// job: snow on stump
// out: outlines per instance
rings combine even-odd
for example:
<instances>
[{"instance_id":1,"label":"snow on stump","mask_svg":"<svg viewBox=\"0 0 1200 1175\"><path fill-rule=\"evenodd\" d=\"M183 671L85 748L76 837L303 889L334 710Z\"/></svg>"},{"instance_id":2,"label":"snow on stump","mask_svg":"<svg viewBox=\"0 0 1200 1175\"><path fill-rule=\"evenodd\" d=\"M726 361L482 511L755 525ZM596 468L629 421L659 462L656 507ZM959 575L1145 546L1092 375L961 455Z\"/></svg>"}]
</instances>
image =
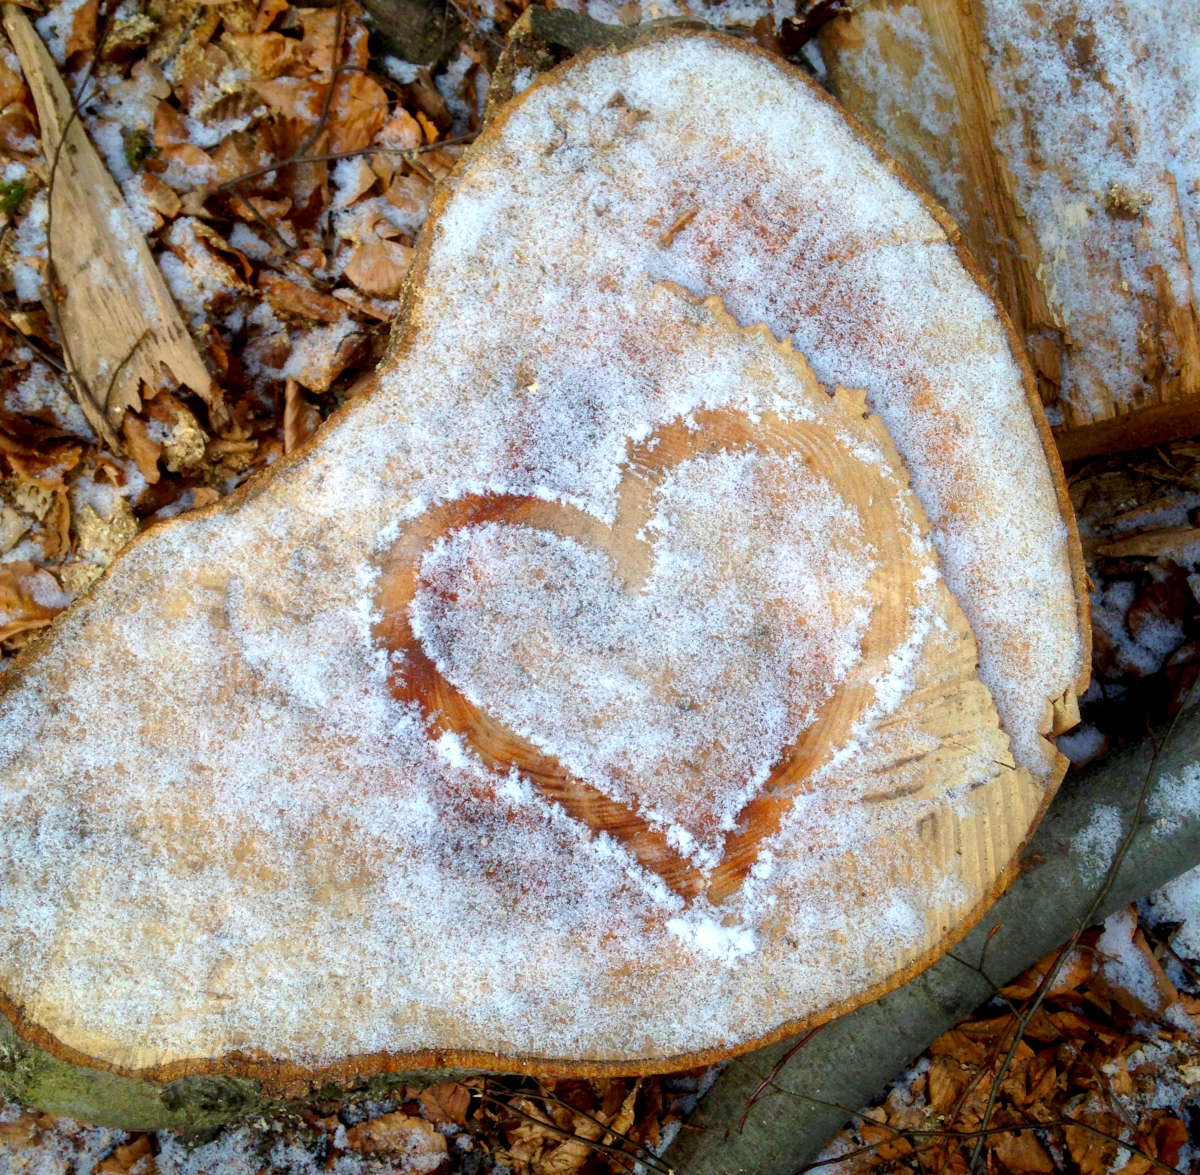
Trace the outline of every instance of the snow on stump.
<instances>
[{"instance_id":1,"label":"snow on stump","mask_svg":"<svg viewBox=\"0 0 1200 1175\"><path fill-rule=\"evenodd\" d=\"M0 992L18 1032L76 1063L162 1082L199 1073L261 1079L272 1089L435 1065L583 1075L663 1071L730 1055L863 1003L915 974L962 936L1004 885L1065 767L1048 738L1071 723L1088 659L1082 572L1063 484L1025 362L943 218L795 69L724 36L672 33L572 62L542 79L497 115L435 203L377 391L352 403L312 443L218 506L154 527L7 673L0 720Z\"/></svg>"},{"instance_id":2,"label":"snow on stump","mask_svg":"<svg viewBox=\"0 0 1200 1175\"><path fill-rule=\"evenodd\" d=\"M1194 277L1200 229L1200 118L1196 113L1200 0L1181 0L1168 6L1104 0L1065 0L1050 6L1007 0L893 0L872 2L828 24L820 41L834 91L847 108L879 130L884 142L952 213L1026 342L1043 397L1056 411L1056 436L1064 459L1126 450L1200 432L1200 290Z\"/></svg>"}]
</instances>

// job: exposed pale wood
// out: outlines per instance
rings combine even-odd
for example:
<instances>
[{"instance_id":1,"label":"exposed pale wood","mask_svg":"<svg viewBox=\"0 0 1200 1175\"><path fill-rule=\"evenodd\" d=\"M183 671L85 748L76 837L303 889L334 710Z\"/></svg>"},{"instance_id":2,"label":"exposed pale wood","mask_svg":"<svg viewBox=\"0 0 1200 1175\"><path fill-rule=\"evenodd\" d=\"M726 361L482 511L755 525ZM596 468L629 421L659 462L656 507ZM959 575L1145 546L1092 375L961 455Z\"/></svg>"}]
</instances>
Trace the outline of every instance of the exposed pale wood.
<instances>
[{"instance_id":1,"label":"exposed pale wood","mask_svg":"<svg viewBox=\"0 0 1200 1175\"><path fill-rule=\"evenodd\" d=\"M796 798L811 788L810 778L846 740L873 697L875 685L908 632L920 567L896 540L904 526L902 509L921 512L911 489L895 496L908 477L880 420L866 412L862 396L839 390L831 418L818 424L769 417L752 422L740 413L710 412L665 427L631 451L627 478L618 491L619 512L611 528L578 510L540 499L472 496L428 512L403 531L386 558L378 596L382 639L397 657L391 685L399 700L420 704L433 731L460 734L501 776L514 769L597 833L612 835L686 900L702 894L717 904L739 889L768 837L779 829ZM492 522L528 527L583 541L607 553L627 591L636 595L649 573L654 557L644 536L657 486L679 463L711 449L798 454L860 512L870 545L887 554L874 578L877 605L863 643L863 660L852 679L838 688L797 742L783 749L763 790L740 811L735 829L724 836L723 863L706 877L637 812L613 800L478 707L441 674L412 632L410 618L422 554L434 543L461 528ZM922 769L914 775L882 769L871 802L888 799L897 789L908 794L942 792L959 777L967 757L982 752L1009 763L1011 786L1001 788L997 808L1006 824L1026 818L1035 791L994 734L991 700L976 677L977 650L965 619L948 593L940 597L938 622L951 636L935 655L929 646L930 680L888 724L929 734L939 750L919 754ZM888 484L846 445L849 436L888 453L894 484ZM952 838L932 841L932 851L921 864L932 884L949 863L944 854L960 851ZM817 409L827 410L828 399L805 364L784 349ZM738 329L714 300L711 310L730 332ZM535 676L542 670L535 660L526 671ZM698 788L705 764L694 767Z\"/></svg>"},{"instance_id":2,"label":"exposed pale wood","mask_svg":"<svg viewBox=\"0 0 1200 1175\"><path fill-rule=\"evenodd\" d=\"M1049 305L1038 275L1043 263L1035 234L1020 210L1010 169L992 146L992 129L1004 114L1001 100L988 78L981 35L967 5L955 0L906 0L883 6L886 11L912 10L929 31L928 55L897 35L890 23L880 24L877 38L868 38L861 21L839 17L825 27L821 45L829 63L831 87L846 107L881 132L888 147L900 154L906 167L938 197L966 214L959 226L971 251L983 262L1001 300L1027 344L1042 395L1047 402L1057 395L1061 364L1053 341L1064 326ZM945 82L953 94L953 105L943 111L952 121L953 135L940 135L917 117L907 89L880 86L874 58L890 67L886 76L929 91L932 75ZM947 179L954 185L953 192L939 190Z\"/></svg>"},{"instance_id":3,"label":"exposed pale wood","mask_svg":"<svg viewBox=\"0 0 1200 1175\"><path fill-rule=\"evenodd\" d=\"M1098 555L1110 557L1144 557L1155 558L1175 556L1180 563L1185 562L1182 551L1200 544L1200 527L1179 526L1150 531L1096 543L1095 550Z\"/></svg>"},{"instance_id":4,"label":"exposed pale wood","mask_svg":"<svg viewBox=\"0 0 1200 1175\"><path fill-rule=\"evenodd\" d=\"M746 1111L763 1078L796 1043L790 1038L735 1060L705 1097L691 1121L694 1129L681 1131L664 1157L676 1170L694 1175L791 1175L812 1159L846 1120L842 1107L863 1105L942 1032L993 995L992 983L957 960L975 961L985 952L990 980L1002 982L1028 967L1072 933L1095 892L1096 876L1108 860L1061 850L1102 818L1121 812L1123 826L1131 816L1140 780L1157 759L1157 777L1150 794L1150 812L1178 810L1176 783L1200 757L1200 714L1184 715L1171 739L1157 736L1093 764L1059 795L1028 847L1024 868L991 912L953 953L901 988L827 1026L789 1059L778 1082L808 1097L789 1098L785 1107L769 1092ZM0 1094L45 1112L127 1130L192 1129L257 1113L279 1113L292 1108L263 1102L264 1091L253 1082L218 1078L185 1079L168 1086L67 1064L19 1037L0 1018L0 1047L15 1063L0 1070ZM1193 820L1143 819L1100 916L1106 916L1200 864L1200 839ZM395 1072L376 1080L379 1091L463 1078L464 1072ZM290 1094L305 1097L310 1089L298 1085Z\"/></svg>"},{"instance_id":5,"label":"exposed pale wood","mask_svg":"<svg viewBox=\"0 0 1200 1175\"><path fill-rule=\"evenodd\" d=\"M1116 839L1099 844L1094 829L1119 814L1122 829L1131 828L1137 796L1148 772L1153 772L1147 807L1097 918L1103 919L1200 864L1200 815L1186 809L1186 790L1179 781L1193 774L1200 759L1200 713L1184 713L1170 736L1162 729L1143 741L1092 763L1065 786L1028 846L1022 871L982 922L953 952L907 985L829 1025L793 1055L791 1038L735 1060L705 1097L691 1121L695 1129L681 1131L665 1156L676 1170L691 1175L793 1175L815 1159L847 1119L847 1108L865 1106L939 1036L995 995L995 985L1007 983L1071 937L1084 919L1116 850ZM760 1085L785 1055L789 1058L767 1091Z\"/></svg>"},{"instance_id":6,"label":"exposed pale wood","mask_svg":"<svg viewBox=\"0 0 1200 1175\"><path fill-rule=\"evenodd\" d=\"M1200 430L1200 323L1194 296L1180 299L1166 275L1169 268L1194 290L1182 208L1167 143L1162 144L1162 173L1154 191L1129 193L1088 169L1099 165L1090 158L1048 156L1038 136L1060 119L1059 109L1013 84L1008 66L1025 51L1019 38L1005 39L1003 21L988 34L989 0L873 0L827 25L821 37L832 89L847 107L878 131L887 146L951 211L1024 339L1045 403L1055 403L1063 421L1055 430L1064 459L1127 450ZM1169 62L1151 56L1132 71L1087 71L1089 29L1077 0L1022 13L1048 46L1057 43L1062 72L1081 71L1104 86L1109 100L1094 116L1112 127L1109 144L1113 157L1154 150L1163 129L1142 124L1143 72L1169 88ZM1041 219L1024 202L1016 175L1057 172L1073 195ZM1142 7L1132 2L1110 5L1105 18L1124 31L1133 55L1143 51ZM1113 329L1114 307L1131 308L1137 320L1137 360L1125 358ZM1172 209L1174 240L1151 239L1142 209L1152 202ZM1177 54L1192 54L1198 9L1190 2L1181 6ZM1149 294L1131 292L1121 266L1134 255ZM1064 264L1066 254L1086 259L1086 290ZM1006 156L1001 132L1015 129L1020 148ZM1179 103L1191 103L1191 94L1179 92Z\"/></svg>"},{"instance_id":7,"label":"exposed pale wood","mask_svg":"<svg viewBox=\"0 0 1200 1175\"><path fill-rule=\"evenodd\" d=\"M931 206L880 160L801 74L742 42L677 34L565 66L499 115L435 203L379 386L258 481L220 504L150 530L4 679L0 878L45 913L27 928L20 899L0 910L0 1005L23 1035L72 1060L162 1079L217 1071L287 1083L446 1063L552 1073L652 1072L713 1059L840 1013L895 986L939 956L996 897L1065 766L1045 736L1070 719L1072 691L1087 673L1082 574L1061 480L1010 335ZM813 722L750 779L709 774L703 781L743 810L691 819L690 765L671 777L677 821L609 789L603 767L585 781L556 762L553 730L520 736L496 720L508 695L590 683L541 655L538 631L520 630L495 660L530 678L453 682L415 632L412 605L487 569L485 543L443 583L422 580L425 554L483 520L609 557L627 598L642 581L655 535L645 503L675 476L746 454L792 489L755 472L755 519L740 488L684 498L686 553L721 554L707 583L750 588L735 636L761 653L811 615L860 646L786 671L768 701L785 709L817 678ZM845 537L824 532L783 591L754 568L780 547L808 478L831 492L863 558L842 563L865 587L820 578L822 556ZM835 366L869 353L889 368L863 392L822 383L779 336L819 327L812 350L837 335ZM809 153L836 152L825 176L773 186L780 214L732 176L805 173ZM739 99L749 86L769 95L767 119L789 119L788 135L758 134ZM702 104L713 75L740 75L737 107ZM910 263L929 267L927 317L909 314ZM1048 550L1010 545L1003 521L1014 509ZM716 864L687 849L687 833L728 833ZM687 291L653 271L698 256ZM896 219L879 226L877 205L830 196L875 189ZM59 856L35 850L54 819L68 822ZM780 249L805 232L820 245L773 269ZM755 326L766 296L778 297L786 329ZM591 578L570 588L578 616L594 601ZM752 535L753 548L739 560L717 535ZM606 234L578 232L583 215L612 215ZM668 184L648 193L629 153ZM682 614L703 616L712 599L678 597ZM735 689L762 658L739 652ZM759 753L758 726L728 727ZM604 176L606 206L579 177ZM1007 446L1002 470L981 435ZM907 264L872 265L894 249Z\"/></svg>"},{"instance_id":8,"label":"exposed pale wood","mask_svg":"<svg viewBox=\"0 0 1200 1175\"><path fill-rule=\"evenodd\" d=\"M51 165L49 248L53 268L42 298L59 325L72 388L89 422L113 449L122 450L118 435L126 410L141 408L143 388L152 394L168 380L187 386L219 414L218 393L143 237L131 216L120 191L89 140L58 70L23 10L12 3L4 4L4 25L36 103L45 154Z\"/></svg>"}]
</instances>

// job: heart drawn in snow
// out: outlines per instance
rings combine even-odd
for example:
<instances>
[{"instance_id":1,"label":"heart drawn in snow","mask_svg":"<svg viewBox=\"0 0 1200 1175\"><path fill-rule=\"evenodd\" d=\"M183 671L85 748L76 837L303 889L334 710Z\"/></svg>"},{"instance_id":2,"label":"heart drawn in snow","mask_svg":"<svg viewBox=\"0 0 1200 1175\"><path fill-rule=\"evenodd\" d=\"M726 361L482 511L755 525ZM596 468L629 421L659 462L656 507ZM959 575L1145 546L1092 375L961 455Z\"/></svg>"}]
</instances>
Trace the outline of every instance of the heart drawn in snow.
<instances>
[{"instance_id":1,"label":"heart drawn in snow","mask_svg":"<svg viewBox=\"0 0 1200 1175\"><path fill-rule=\"evenodd\" d=\"M666 425L629 453L612 526L574 507L530 496L475 495L433 508L408 525L382 562L377 637L394 654L390 688L399 700L419 704L432 737L454 732L499 776L514 769L576 819L615 838L686 900L703 894L716 903L736 891L813 771L824 762L873 698L872 680L905 632L916 567L891 469L852 453L845 439L879 426L859 412L834 411L822 422L714 410Z\"/></svg>"}]
</instances>

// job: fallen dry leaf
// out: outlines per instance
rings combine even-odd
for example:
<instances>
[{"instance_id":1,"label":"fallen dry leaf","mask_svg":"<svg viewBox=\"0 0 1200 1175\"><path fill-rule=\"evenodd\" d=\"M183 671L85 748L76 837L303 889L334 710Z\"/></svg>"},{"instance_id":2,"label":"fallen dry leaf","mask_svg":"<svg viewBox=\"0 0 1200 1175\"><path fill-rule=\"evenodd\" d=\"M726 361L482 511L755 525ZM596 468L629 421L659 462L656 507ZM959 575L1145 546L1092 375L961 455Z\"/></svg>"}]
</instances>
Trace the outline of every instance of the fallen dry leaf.
<instances>
[{"instance_id":1,"label":"fallen dry leaf","mask_svg":"<svg viewBox=\"0 0 1200 1175\"><path fill-rule=\"evenodd\" d=\"M14 561L0 564L0 641L7 640L19 634L46 627L68 602L57 581L49 572L28 561Z\"/></svg>"},{"instance_id":2,"label":"fallen dry leaf","mask_svg":"<svg viewBox=\"0 0 1200 1175\"><path fill-rule=\"evenodd\" d=\"M412 260L413 249L396 241L381 238L363 243L356 247L345 267L345 276L366 294L388 298L397 296L401 290Z\"/></svg>"},{"instance_id":3,"label":"fallen dry leaf","mask_svg":"<svg viewBox=\"0 0 1200 1175\"><path fill-rule=\"evenodd\" d=\"M388 119L388 104L386 92L376 81L364 73L341 74L336 84L330 119L330 149L338 153L359 150L369 146Z\"/></svg>"},{"instance_id":4,"label":"fallen dry leaf","mask_svg":"<svg viewBox=\"0 0 1200 1175\"><path fill-rule=\"evenodd\" d=\"M258 277L258 286L271 306L278 312L329 323L340 321L346 314L346 306L331 296L300 284L268 270L262 270Z\"/></svg>"},{"instance_id":5,"label":"fallen dry leaf","mask_svg":"<svg viewBox=\"0 0 1200 1175\"><path fill-rule=\"evenodd\" d=\"M1118 1147L1117 1143L1077 1126L1069 1126L1064 1129L1068 1152L1081 1175L1108 1175ZM1108 1135L1118 1135L1121 1127L1120 1121L1112 1114L1078 1116Z\"/></svg>"},{"instance_id":6,"label":"fallen dry leaf","mask_svg":"<svg viewBox=\"0 0 1200 1175\"><path fill-rule=\"evenodd\" d=\"M946 1055L938 1055L931 1060L928 1076L928 1094L929 1104L941 1115L948 1115L956 1105L970 1082L971 1074L969 1069L952 1056Z\"/></svg>"},{"instance_id":7,"label":"fallen dry leaf","mask_svg":"<svg viewBox=\"0 0 1200 1175\"><path fill-rule=\"evenodd\" d=\"M285 366L285 375L295 379L304 387L313 392L327 392L334 381L362 350L366 343L366 337L347 317L343 321L309 329L300 337L294 338L292 349Z\"/></svg>"},{"instance_id":8,"label":"fallen dry leaf","mask_svg":"<svg viewBox=\"0 0 1200 1175\"><path fill-rule=\"evenodd\" d=\"M471 1087L461 1082L448 1082L428 1086L419 1093L418 1100L426 1117L437 1126L450 1124L464 1126L470 1109L472 1094Z\"/></svg>"},{"instance_id":9,"label":"fallen dry leaf","mask_svg":"<svg viewBox=\"0 0 1200 1175\"><path fill-rule=\"evenodd\" d=\"M111 1156L101 1162L96 1168L97 1175L151 1175L156 1170L149 1136L142 1134L127 1144L117 1147Z\"/></svg>"},{"instance_id":10,"label":"fallen dry leaf","mask_svg":"<svg viewBox=\"0 0 1200 1175\"><path fill-rule=\"evenodd\" d=\"M238 63L254 75L265 80L271 80L285 74L296 73L300 60L299 48L295 39L276 32L253 32L249 33L226 33L221 41Z\"/></svg>"},{"instance_id":11,"label":"fallen dry leaf","mask_svg":"<svg viewBox=\"0 0 1200 1175\"><path fill-rule=\"evenodd\" d=\"M1053 984L1046 993L1047 998L1077 989L1090 978L1094 970L1095 955L1091 947L1098 935L1093 932L1064 960ZM1032 997L1045 976L1058 958L1060 952L1056 948L1011 984L1001 989L1000 994L1008 999L1023 1000Z\"/></svg>"},{"instance_id":12,"label":"fallen dry leaf","mask_svg":"<svg viewBox=\"0 0 1200 1175\"><path fill-rule=\"evenodd\" d=\"M378 133L377 140L380 145L394 149L412 149L422 144L424 137L421 126L414 117L402 108L398 108Z\"/></svg>"},{"instance_id":13,"label":"fallen dry leaf","mask_svg":"<svg viewBox=\"0 0 1200 1175\"><path fill-rule=\"evenodd\" d=\"M418 1175L436 1170L448 1156L446 1138L425 1120L399 1112L392 1112L356 1125L346 1131L346 1141L349 1148L365 1154L385 1154L403 1161L405 1171Z\"/></svg>"},{"instance_id":14,"label":"fallen dry leaf","mask_svg":"<svg viewBox=\"0 0 1200 1175\"><path fill-rule=\"evenodd\" d=\"M299 385L295 379L287 379L285 386L285 405L283 422L284 430L284 452L289 453L295 450L314 432L320 423L320 415L316 408L305 401L302 396Z\"/></svg>"},{"instance_id":15,"label":"fallen dry leaf","mask_svg":"<svg viewBox=\"0 0 1200 1175\"><path fill-rule=\"evenodd\" d=\"M146 423L133 413L127 413L122 424L122 432L126 447L143 478L151 485L156 484L161 476L158 467L158 461L162 453L162 445L151 437Z\"/></svg>"},{"instance_id":16,"label":"fallen dry leaf","mask_svg":"<svg viewBox=\"0 0 1200 1175\"><path fill-rule=\"evenodd\" d=\"M68 60L77 56L82 57L92 55L95 45L99 5L98 0L85 0L75 12L66 41L66 55Z\"/></svg>"},{"instance_id":17,"label":"fallen dry leaf","mask_svg":"<svg viewBox=\"0 0 1200 1175\"><path fill-rule=\"evenodd\" d=\"M1055 1169L1051 1156L1037 1139L1033 1131L1025 1130L1001 1135L990 1149L1011 1175L1050 1175Z\"/></svg>"},{"instance_id":18,"label":"fallen dry leaf","mask_svg":"<svg viewBox=\"0 0 1200 1175\"><path fill-rule=\"evenodd\" d=\"M1161 1017L1178 998L1178 993L1149 948L1137 924L1136 907L1110 918L1106 924L1105 934L1097 941L1099 972L1091 984L1092 990L1101 996L1112 1000L1135 1016L1155 1018Z\"/></svg>"},{"instance_id":19,"label":"fallen dry leaf","mask_svg":"<svg viewBox=\"0 0 1200 1175\"><path fill-rule=\"evenodd\" d=\"M377 181L378 177L364 158L360 157L344 161L340 166L338 176L339 190L337 198L334 202L334 207L346 207L354 203L369 192Z\"/></svg>"}]
</instances>

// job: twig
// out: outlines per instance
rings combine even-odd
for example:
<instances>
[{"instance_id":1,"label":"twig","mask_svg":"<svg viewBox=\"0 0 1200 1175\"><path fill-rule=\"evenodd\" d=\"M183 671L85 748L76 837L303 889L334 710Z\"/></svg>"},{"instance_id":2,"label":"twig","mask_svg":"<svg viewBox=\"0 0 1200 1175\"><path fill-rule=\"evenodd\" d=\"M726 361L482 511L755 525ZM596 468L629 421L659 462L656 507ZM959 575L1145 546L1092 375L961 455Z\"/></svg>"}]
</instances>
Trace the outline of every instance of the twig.
<instances>
[{"instance_id":1,"label":"twig","mask_svg":"<svg viewBox=\"0 0 1200 1175\"><path fill-rule=\"evenodd\" d=\"M280 162L267 169L238 176L223 182L211 191L216 192L232 189L261 175L287 167L315 160L305 159L306 154L315 144L327 126L333 98L339 78L343 70L343 64L340 60L342 52L344 9L344 0L337 0L332 55L330 65L330 80L324 94L318 118L309 134L288 159ZM287 244L276 226L269 223L247 198L244 202L254 216L258 224L275 242L282 252L287 250Z\"/></svg>"},{"instance_id":2,"label":"twig","mask_svg":"<svg viewBox=\"0 0 1200 1175\"><path fill-rule=\"evenodd\" d=\"M411 164L419 154L444 147L469 143L475 138L472 133L409 148L393 148L372 146L339 152L333 152L292 158L250 171L232 179L224 181L210 190L210 194L224 191L286 167L319 162L329 162L375 154L397 154Z\"/></svg>"},{"instance_id":3,"label":"twig","mask_svg":"<svg viewBox=\"0 0 1200 1175\"><path fill-rule=\"evenodd\" d=\"M1188 960L1178 954L1169 942L1163 942L1163 947L1170 955L1174 961L1178 964L1193 984L1200 984L1200 971Z\"/></svg>"},{"instance_id":4,"label":"twig","mask_svg":"<svg viewBox=\"0 0 1200 1175\"><path fill-rule=\"evenodd\" d=\"M538 1096L544 1100L564 1108L590 1121L615 1137L628 1144L641 1154L649 1157L637 1159L642 1163L662 1172L670 1172L671 1168L662 1162L654 1152L630 1136L616 1129L591 1113L570 1105L545 1088L539 1079L533 1078L538 1088Z\"/></svg>"},{"instance_id":5,"label":"twig","mask_svg":"<svg viewBox=\"0 0 1200 1175\"><path fill-rule=\"evenodd\" d=\"M12 331L44 362L55 369L61 375L67 375L67 368L59 357L39 340L21 331L4 307L0 305L0 323Z\"/></svg>"},{"instance_id":6,"label":"twig","mask_svg":"<svg viewBox=\"0 0 1200 1175\"><path fill-rule=\"evenodd\" d=\"M1112 1142L1143 1159L1152 1166L1171 1175L1187 1175L1183 1171L1166 1163L1129 1142L1080 1120L1065 1117L1045 1122L1025 1123L968 1131L901 1130L883 1123L874 1123L906 1137L918 1138L931 1137L941 1140L948 1138L964 1141L976 1137L984 1138L993 1136L1071 1127L1080 1129L1106 1141ZM826 1159L815 1160L801 1168L795 1175L803 1175L807 1172L877 1150L881 1143L866 1144ZM937 1149L931 1145L914 1153L923 1154Z\"/></svg>"},{"instance_id":7,"label":"twig","mask_svg":"<svg viewBox=\"0 0 1200 1175\"><path fill-rule=\"evenodd\" d=\"M333 97L342 68L342 49L344 14L344 0L337 0L332 57L330 65L330 81L324 95L322 107L317 121L309 135L295 150L294 157L304 156L314 145L327 124Z\"/></svg>"},{"instance_id":8,"label":"twig","mask_svg":"<svg viewBox=\"0 0 1200 1175\"><path fill-rule=\"evenodd\" d=\"M1078 1128L1106 1141L1113 1142L1171 1175L1185 1175L1185 1173L1148 1154L1134 1143L1123 1139L1081 1120L1066 1116L1046 1121L1024 1122L1000 1126L983 1125L971 1130L929 1129L913 1127L901 1127L867 1118L861 1111L855 1111L839 1104L781 1088L781 1092L788 1093L808 1101L847 1113L847 1118L859 1121L869 1121L896 1136L907 1139L926 1138L941 1140L949 1139L961 1143L972 1139L983 1141L992 1136L1069 1127ZM801 1175L811 1170L858 1154L874 1151L882 1144L874 1143L829 1159L817 1160L805 1165L796 1174Z\"/></svg>"},{"instance_id":9,"label":"twig","mask_svg":"<svg viewBox=\"0 0 1200 1175\"><path fill-rule=\"evenodd\" d=\"M823 1025L818 1025L800 1037L775 1064L755 1089L747 1100L743 1114L739 1122L737 1132L741 1133L744 1128L749 1113L766 1089L773 1084L780 1071L793 1057L799 1050L809 1043Z\"/></svg>"},{"instance_id":10,"label":"twig","mask_svg":"<svg viewBox=\"0 0 1200 1175\"><path fill-rule=\"evenodd\" d=\"M641 1162L664 1175L675 1175L674 1170L640 1144L635 1144L641 1153L652 1157L650 1161L633 1156L624 1149L596 1140L589 1140L561 1127L554 1123L523 1110L509 1101L493 1094L486 1085L481 1092L481 1097L502 1109L540 1126L556 1136L568 1141L576 1141L594 1150L631 1163ZM603 1127L607 1133L616 1134L609 1127ZM574 1107L566 1107L574 1111Z\"/></svg>"}]
</instances>

